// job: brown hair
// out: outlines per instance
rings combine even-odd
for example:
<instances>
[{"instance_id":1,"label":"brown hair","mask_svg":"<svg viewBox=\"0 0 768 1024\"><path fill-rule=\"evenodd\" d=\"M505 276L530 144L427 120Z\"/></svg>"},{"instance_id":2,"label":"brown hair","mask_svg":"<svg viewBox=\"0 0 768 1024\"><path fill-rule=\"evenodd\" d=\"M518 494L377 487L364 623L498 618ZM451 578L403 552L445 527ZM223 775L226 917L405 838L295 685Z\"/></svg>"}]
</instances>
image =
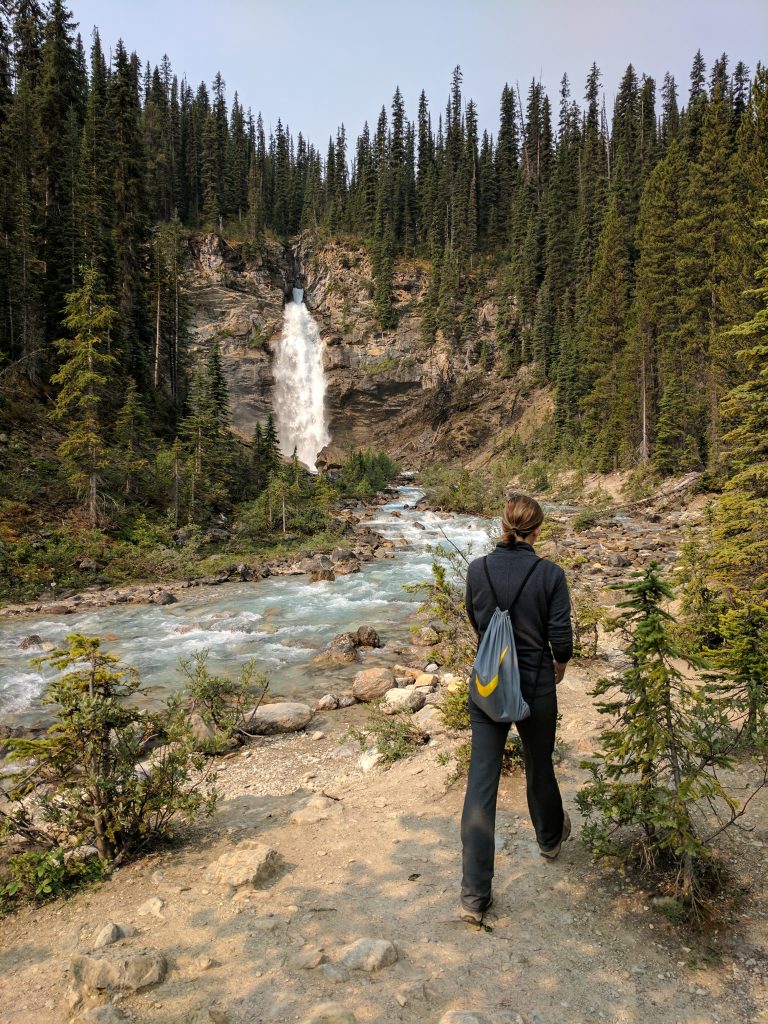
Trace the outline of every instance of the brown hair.
<instances>
[{"instance_id":1,"label":"brown hair","mask_svg":"<svg viewBox=\"0 0 768 1024\"><path fill-rule=\"evenodd\" d=\"M544 514L540 504L534 499L524 494L512 494L507 497L502 514L502 543L513 546L520 540L525 540L529 534L543 523Z\"/></svg>"}]
</instances>

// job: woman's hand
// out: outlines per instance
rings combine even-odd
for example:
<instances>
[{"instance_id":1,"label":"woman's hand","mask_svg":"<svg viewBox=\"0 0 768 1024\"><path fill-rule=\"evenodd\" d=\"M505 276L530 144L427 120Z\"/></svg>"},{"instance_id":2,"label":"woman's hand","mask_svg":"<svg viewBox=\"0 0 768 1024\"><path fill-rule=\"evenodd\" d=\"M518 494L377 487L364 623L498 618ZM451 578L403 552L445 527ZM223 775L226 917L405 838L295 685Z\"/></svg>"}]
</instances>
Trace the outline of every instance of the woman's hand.
<instances>
[{"instance_id":1,"label":"woman's hand","mask_svg":"<svg viewBox=\"0 0 768 1024\"><path fill-rule=\"evenodd\" d=\"M555 684L559 685L563 678L565 674L566 668L566 664L553 661L553 665L555 677Z\"/></svg>"}]
</instances>

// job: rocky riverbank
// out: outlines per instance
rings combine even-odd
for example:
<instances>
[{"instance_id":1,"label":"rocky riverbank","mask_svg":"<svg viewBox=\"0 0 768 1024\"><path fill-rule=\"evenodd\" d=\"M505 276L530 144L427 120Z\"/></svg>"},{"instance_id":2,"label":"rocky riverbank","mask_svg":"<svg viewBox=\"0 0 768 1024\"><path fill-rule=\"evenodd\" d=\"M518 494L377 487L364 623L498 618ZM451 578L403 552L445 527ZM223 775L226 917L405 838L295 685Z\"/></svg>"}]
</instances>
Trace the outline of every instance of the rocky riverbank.
<instances>
[{"instance_id":1,"label":"rocky riverbank","mask_svg":"<svg viewBox=\"0 0 768 1024\"><path fill-rule=\"evenodd\" d=\"M161 583L139 583L113 587L97 584L81 592L63 592L49 599L0 606L0 619L34 614L63 615L86 609L125 604L169 604L174 602L176 593L194 587L220 585L231 582L248 582L273 576L308 575L311 581L330 580L338 576L359 571L361 563L375 559L393 557L394 542L379 535L366 526L365 519L370 517L375 504L352 503L351 507L343 508L335 517L335 529L344 544L329 551L309 551L296 558L281 556L233 564L217 574L181 580L165 580ZM35 646L27 640L25 647Z\"/></svg>"}]
</instances>

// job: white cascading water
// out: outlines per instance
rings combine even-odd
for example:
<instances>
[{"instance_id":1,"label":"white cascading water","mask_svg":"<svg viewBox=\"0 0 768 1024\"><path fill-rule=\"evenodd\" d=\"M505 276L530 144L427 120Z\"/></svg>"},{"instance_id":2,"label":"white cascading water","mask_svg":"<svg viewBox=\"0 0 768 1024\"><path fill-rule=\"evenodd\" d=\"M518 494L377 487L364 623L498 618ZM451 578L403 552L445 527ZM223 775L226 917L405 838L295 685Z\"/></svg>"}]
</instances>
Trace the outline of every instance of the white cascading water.
<instances>
[{"instance_id":1,"label":"white cascading water","mask_svg":"<svg viewBox=\"0 0 768 1024\"><path fill-rule=\"evenodd\" d=\"M293 301L285 305L283 330L274 365L275 380L274 403L276 425L282 453L290 457L295 449L299 460L314 472L317 455L330 439L325 410L326 383L323 365L324 344L317 325L303 302L303 289L293 288Z\"/></svg>"}]
</instances>

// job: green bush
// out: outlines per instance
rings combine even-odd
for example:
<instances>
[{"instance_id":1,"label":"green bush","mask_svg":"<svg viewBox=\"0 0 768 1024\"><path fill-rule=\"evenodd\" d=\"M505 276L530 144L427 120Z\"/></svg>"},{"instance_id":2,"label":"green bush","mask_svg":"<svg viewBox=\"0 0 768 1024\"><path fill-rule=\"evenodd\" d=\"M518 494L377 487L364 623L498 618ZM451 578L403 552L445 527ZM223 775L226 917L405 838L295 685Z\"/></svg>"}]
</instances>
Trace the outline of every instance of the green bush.
<instances>
[{"instance_id":1,"label":"green bush","mask_svg":"<svg viewBox=\"0 0 768 1024\"><path fill-rule=\"evenodd\" d=\"M149 844L170 834L174 819L212 813L216 797L212 773L206 769L203 757L195 752L187 718L178 702L151 714L144 714L135 704L143 685L133 669L118 666L118 657L101 652L99 639L75 633L68 635L65 646L32 661L34 665L47 664L61 672L45 689L42 702L56 707L56 721L41 739L9 739L10 762L20 765L8 780L8 807L0 810L0 838L26 841L35 857L19 863L24 870L34 861L49 878L51 892L66 881L66 873L59 869L58 851L85 846L95 846L102 870L108 871ZM146 751L149 739L164 744L150 756ZM14 892L28 894L31 882L22 883ZM13 877L3 883L8 897L8 885L15 885ZM56 855L46 861L45 853Z\"/></svg>"},{"instance_id":2,"label":"green bush","mask_svg":"<svg viewBox=\"0 0 768 1024\"><path fill-rule=\"evenodd\" d=\"M390 715L385 713L381 706L381 702L375 702L370 705L364 730L352 730L352 734L360 743L361 747L365 747L372 741L375 748L381 755L384 762L390 764L411 754L428 739L423 732L413 721L412 713L404 711Z\"/></svg>"},{"instance_id":3,"label":"green bush","mask_svg":"<svg viewBox=\"0 0 768 1024\"><path fill-rule=\"evenodd\" d=\"M208 649L179 660L179 666L187 681L177 699L189 714L197 714L218 734L203 748L210 753L221 752L233 738L243 739L249 735L249 723L266 695L269 685L265 676L257 671L255 659L251 659L241 666L239 676L235 679L211 673L207 665Z\"/></svg>"}]
</instances>

